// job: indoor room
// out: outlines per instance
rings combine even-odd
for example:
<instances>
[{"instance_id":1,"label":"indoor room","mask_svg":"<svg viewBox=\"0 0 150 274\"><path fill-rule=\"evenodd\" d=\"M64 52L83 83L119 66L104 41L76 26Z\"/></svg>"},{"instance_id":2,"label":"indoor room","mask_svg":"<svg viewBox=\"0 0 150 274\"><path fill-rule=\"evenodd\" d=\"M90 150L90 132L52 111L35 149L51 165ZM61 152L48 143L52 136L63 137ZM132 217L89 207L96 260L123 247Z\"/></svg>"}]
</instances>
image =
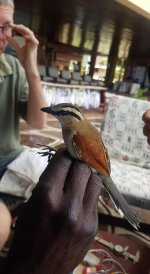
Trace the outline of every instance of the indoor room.
<instances>
[{"instance_id":1,"label":"indoor room","mask_svg":"<svg viewBox=\"0 0 150 274\"><path fill-rule=\"evenodd\" d=\"M0 126L1 130L0 137L0 273L5 274L90 274L102 273L119 274L150 274L150 117L150 0L54 0L33 1L25 0L0 0L0 101L1 111Z\"/></svg>"}]
</instances>

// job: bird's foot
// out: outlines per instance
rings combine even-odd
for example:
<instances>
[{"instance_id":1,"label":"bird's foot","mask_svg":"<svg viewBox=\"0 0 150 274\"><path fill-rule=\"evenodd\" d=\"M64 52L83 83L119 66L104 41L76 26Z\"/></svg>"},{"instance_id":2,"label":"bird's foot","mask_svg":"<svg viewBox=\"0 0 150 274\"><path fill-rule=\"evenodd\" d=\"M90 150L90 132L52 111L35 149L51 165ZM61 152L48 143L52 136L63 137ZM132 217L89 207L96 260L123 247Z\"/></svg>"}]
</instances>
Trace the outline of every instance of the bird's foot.
<instances>
[{"instance_id":1,"label":"bird's foot","mask_svg":"<svg viewBox=\"0 0 150 274\"><path fill-rule=\"evenodd\" d=\"M56 152L56 149L53 148L47 145L37 144L38 146L42 147L42 151L39 151L38 154L39 154L44 157L44 156L48 156L48 163L50 161L53 156Z\"/></svg>"}]
</instances>

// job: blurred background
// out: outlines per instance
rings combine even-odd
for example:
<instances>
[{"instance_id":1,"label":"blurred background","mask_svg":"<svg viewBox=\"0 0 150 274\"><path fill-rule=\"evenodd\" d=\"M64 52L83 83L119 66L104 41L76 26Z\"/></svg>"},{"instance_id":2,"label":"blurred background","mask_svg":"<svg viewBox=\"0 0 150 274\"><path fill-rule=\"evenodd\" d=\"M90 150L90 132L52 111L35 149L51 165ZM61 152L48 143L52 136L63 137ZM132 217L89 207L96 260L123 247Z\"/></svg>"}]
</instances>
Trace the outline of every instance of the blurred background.
<instances>
[{"instance_id":1,"label":"blurred background","mask_svg":"<svg viewBox=\"0 0 150 274\"><path fill-rule=\"evenodd\" d=\"M38 58L39 65L43 65L47 67L55 67L60 71L69 69L70 71L79 70L82 77L89 74L94 79L103 82L107 87L112 88L114 83L124 81L139 83L143 87L149 86L147 74L147 68L150 64L150 10L150 4L148 0L141 1L137 0L130 1L126 0L59 0L35 0L31 1L27 0L15 0L15 22L24 24L33 30L36 34L40 42ZM18 36L18 40L22 38Z\"/></svg>"}]
</instances>

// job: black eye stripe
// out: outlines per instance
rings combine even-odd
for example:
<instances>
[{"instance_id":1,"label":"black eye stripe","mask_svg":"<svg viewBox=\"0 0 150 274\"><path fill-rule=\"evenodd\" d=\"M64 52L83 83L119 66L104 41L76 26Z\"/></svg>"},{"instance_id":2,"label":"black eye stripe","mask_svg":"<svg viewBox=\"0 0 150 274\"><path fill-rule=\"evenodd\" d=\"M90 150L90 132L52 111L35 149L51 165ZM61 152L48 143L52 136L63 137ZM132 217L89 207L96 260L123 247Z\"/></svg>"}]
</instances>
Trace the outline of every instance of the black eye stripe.
<instances>
[{"instance_id":1,"label":"black eye stripe","mask_svg":"<svg viewBox=\"0 0 150 274\"><path fill-rule=\"evenodd\" d=\"M60 110L62 111L57 111L54 113L58 116L64 116L69 115L74 117L78 119L79 120L81 120L81 118L79 117L80 116L75 113L71 111Z\"/></svg>"}]
</instances>

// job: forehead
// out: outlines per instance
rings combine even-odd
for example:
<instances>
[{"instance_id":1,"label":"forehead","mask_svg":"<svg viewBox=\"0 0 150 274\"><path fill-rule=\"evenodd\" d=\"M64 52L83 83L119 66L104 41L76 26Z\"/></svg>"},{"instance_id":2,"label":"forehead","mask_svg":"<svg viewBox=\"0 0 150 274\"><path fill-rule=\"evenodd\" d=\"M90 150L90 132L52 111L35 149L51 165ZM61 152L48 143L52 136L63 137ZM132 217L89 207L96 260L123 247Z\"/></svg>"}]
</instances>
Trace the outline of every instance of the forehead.
<instances>
[{"instance_id":1,"label":"forehead","mask_svg":"<svg viewBox=\"0 0 150 274\"><path fill-rule=\"evenodd\" d=\"M0 5L0 25L1 25L7 22L13 22L13 8L8 6Z\"/></svg>"}]
</instances>

